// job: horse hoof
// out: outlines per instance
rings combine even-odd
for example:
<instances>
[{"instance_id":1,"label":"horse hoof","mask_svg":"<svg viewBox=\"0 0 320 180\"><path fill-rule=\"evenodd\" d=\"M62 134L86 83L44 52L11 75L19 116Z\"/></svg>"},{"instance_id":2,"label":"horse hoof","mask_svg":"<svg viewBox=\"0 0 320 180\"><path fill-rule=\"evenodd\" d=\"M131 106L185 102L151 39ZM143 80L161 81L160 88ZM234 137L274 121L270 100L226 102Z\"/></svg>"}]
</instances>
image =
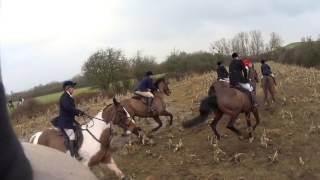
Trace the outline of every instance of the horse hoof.
<instances>
[{"instance_id":1,"label":"horse hoof","mask_svg":"<svg viewBox=\"0 0 320 180\"><path fill-rule=\"evenodd\" d=\"M149 145L155 145L155 142L151 139L149 139L148 142Z\"/></svg>"},{"instance_id":2,"label":"horse hoof","mask_svg":"<svg viewBox=\"0 0 320 180\"><path fill-rule=\"evenodd\" d=\"M131 178L127 176L124 177L120 179L122 180L131 180Z\"/></svg>"},{"instance_id":3,"label":"horse hoof","mask_svg":"<svg viewBox=\"0 0 320 180\"><path fill-rule=\"evenodd\" d=\"M254 141L254 137L250 137L249 139L249 143L252 143Z\"/></svg>"},{"instance_id":4,"label":"horse hoof","mask_svg":"<svg viewBox=\"0 0 320 180\"><path fill-rule=\"evenodd\" d=\"M239 137L239 140L244 140L244 138L241 134Z\"/></svg>"}]
</instances>

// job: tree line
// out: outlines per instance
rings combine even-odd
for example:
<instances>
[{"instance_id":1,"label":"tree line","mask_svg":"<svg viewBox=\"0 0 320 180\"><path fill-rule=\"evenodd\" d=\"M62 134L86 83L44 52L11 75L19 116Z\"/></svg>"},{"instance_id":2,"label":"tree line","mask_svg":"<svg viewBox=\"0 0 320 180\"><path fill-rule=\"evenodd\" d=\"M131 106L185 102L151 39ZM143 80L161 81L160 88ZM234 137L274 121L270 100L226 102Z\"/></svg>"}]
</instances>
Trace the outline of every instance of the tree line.
<instances>
[{"instance_id":1,"label":"tree line","mask_svg":"<svg viewBox=\"0 0 320 180\"><path fill-rule=\"evenodd\" d=\"M141 80L147 70L151 70L156 74L165 74L173 76L180 76L191 73L201 73L215 69L217 61L223 61L229 63L231 52L237 52L243 57L248 57L254 60L259 60L262 58L290 64L296 64L308 67L319 66L320 52L320 36L316 41L309 37L304 37L296 46L292 47L288 46L282 47L283 41L279 34L274 32L270 33L268 42L264 40L261 31L257 30L247 32L240 32L230 39L223 38L212 43L210 47L211 52L202 51L190 53L182 51L172 51L163 62L158 63L154 57L144 55L139 51L132 57L127 57L121 49L109 48L98 50L89 57L82 67L81 74L71 79L78 83L78 87L89 86L93 86L99 88L104 91L121 92L125 92L133 89L138 80ZM16 99L20 97L29 98L48 94L60 91L62 82L52 82L52 83L37 86L27 91L13 94Z\"/></svg>"}]
</instances>

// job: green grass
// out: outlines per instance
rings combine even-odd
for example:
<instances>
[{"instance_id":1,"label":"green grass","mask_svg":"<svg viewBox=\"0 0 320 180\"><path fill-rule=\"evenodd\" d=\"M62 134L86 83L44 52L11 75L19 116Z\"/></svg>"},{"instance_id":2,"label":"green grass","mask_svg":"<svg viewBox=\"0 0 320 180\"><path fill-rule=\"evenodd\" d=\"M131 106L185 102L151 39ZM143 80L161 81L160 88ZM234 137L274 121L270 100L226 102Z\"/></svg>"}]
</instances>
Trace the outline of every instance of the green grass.
<instances>
[{"instance_id":1,"label":"green grass","mask_svg":"<svg viewBox=\"0 0 320 180\"><path fill-rule=\"evenodd\" d=\"M293 42L295 43L291 43L285 46L285 48L290 49L295 48L301 45L303 43L301 42Z\"/></svg>"},{"instance_id":2,"label":"green grass","mask_svg":"<svg viewBox=\"0 0 320 180\"><path fill-rule=\"evenodd\" d=\"M42 103L47 103L54 102L58 101L58 100L60 97L62 93L63 92L56 92L58 93L54 93L46 95L35 97L35 101L36 100ZM84 88L79 88L75 90L74 95L75 96L85 93L97 92L99 90L91 87L82 87Z\"/></svg>"}]
</instances>

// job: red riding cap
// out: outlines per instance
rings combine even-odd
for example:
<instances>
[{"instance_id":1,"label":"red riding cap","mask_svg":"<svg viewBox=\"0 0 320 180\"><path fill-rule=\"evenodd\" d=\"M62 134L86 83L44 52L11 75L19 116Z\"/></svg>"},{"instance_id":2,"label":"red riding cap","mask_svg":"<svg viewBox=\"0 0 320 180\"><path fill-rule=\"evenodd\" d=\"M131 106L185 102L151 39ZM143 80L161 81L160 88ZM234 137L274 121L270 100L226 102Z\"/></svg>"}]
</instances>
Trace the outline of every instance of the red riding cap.
<instances>
[{"instance_id":1,"label":"red riding cap","mask_svg":"<svg viewBox=\"0 0 320 180\"><path fill-rule=\"evenodd\" d=\"M244 58L243 63L245 66L249 66L250 62L249 59L245 59Z\"/></svg>"}]
</instances>

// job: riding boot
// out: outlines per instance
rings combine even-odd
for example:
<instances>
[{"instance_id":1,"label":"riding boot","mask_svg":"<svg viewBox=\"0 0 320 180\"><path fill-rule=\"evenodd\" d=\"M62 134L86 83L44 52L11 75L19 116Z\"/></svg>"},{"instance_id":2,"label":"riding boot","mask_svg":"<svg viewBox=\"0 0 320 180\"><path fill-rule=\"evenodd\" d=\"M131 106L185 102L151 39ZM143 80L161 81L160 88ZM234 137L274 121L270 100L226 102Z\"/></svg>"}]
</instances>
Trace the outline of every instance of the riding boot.
<instances>
[{"instance_id":1,"label":"riding boot","mask_svg":"<svg viewBox=\"0 0 320 180\"><path fill-rule=\"evenodd\" d=\"M70 143L70 150L71 156L77 159L78 160L82 160L82 158L78 153L78 152L76 148L76 141L75 140L71 140Z\"/></svg>"},{"instance_id":2,"label":"riding boot","mask_svg":"<svg viewBox=\"0 0 320 180\"><path fill-rule=\"evenodd\" d=\"M147 97L147 110L149 113L152 112L152 104L153 98L151 97Z\"/></svg>"}]
</instances>

